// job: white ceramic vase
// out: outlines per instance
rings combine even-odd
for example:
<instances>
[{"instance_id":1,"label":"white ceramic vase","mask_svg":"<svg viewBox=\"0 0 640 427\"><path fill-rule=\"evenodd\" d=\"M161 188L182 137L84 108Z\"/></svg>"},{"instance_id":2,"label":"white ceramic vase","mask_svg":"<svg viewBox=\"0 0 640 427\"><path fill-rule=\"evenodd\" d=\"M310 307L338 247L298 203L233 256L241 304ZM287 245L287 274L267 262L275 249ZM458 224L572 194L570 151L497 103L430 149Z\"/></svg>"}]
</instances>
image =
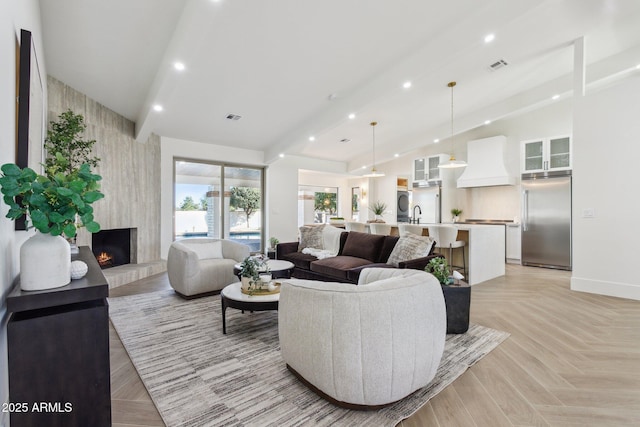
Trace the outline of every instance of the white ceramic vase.
<instances>
[{"instance_id":1,"label":"white ceramic vase","mask_svg":"<svg viewBox=\"0 0 640 427\"><path fill-rule=\"evenodd\" d=\"M20 252L20 286L22 290L31 291L50 289L67 285L70 281L70 267L71 263L70 252L70 244L62 237L36 232L36 234L28 239L21 247Z\"/></svg>"}]
</instances>

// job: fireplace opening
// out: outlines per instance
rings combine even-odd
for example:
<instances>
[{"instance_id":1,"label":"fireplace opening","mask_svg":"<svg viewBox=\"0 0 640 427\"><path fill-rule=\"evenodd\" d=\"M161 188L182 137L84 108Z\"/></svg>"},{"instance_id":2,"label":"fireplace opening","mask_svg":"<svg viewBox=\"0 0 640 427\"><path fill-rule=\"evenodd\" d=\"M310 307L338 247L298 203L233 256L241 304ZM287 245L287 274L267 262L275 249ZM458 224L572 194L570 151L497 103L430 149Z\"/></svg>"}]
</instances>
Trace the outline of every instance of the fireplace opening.
<instances>
[{"instance_id":1,"label":"fireplace opening","mask_svg":"<svg viewBox=\"0 0 640 427\"><path fill-rule=\"evenodd\" d=\"M102 230L92 235L92 250L101 268L104 269L132 263L132 237L132 229L131 228L120 229Z\"/></svg>"}]
</instances>

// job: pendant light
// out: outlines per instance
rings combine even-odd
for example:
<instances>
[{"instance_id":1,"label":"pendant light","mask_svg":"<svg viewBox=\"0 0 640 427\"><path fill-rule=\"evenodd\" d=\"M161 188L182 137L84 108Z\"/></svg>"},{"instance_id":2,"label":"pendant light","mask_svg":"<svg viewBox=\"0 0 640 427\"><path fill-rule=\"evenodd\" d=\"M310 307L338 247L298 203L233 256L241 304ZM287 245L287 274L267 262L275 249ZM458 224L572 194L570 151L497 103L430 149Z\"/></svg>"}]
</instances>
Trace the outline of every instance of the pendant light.
<instances>
[{"instance_id":1,"label":"pendant light","mask_svg":"<svg viewBox=\"0 0 640 427\"><path fill-rule=\"evenodd\" d=\"M386 176L384 175L386 174L377 172L375 165L375 127L378 123L374 121L369 124L372 126L372 143L373 151L372 149L373 157L373 163L372 168L370 173L363 175L363 177L379 177Z\"/></svg>"},{"instance_id":2,"label":"pendant light","mask_svg":"<svg viewBox=\"0 0 640 427\"><path fill-rule=\"evenodd\" d=\"M455 81L449 82L447 86L451 89L451 152L449 161L438 165L439 168L458 168L467 166L466 162L460 160L456 160L454 154L453 155L454 149L454 142L453 111L453 89L456 85Z\"/></svg>"}]
</instances>

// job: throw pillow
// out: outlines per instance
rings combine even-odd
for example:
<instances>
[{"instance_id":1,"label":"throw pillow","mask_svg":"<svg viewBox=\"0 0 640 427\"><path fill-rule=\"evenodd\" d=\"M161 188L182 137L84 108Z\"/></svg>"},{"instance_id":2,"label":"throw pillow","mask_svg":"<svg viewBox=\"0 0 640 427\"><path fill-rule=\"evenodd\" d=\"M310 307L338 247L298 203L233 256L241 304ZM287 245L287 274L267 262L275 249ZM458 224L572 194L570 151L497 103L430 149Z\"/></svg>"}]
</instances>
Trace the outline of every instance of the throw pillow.
<instances>
[{"instance_id":1,"label":"throw pillow","mask_svg":"<svg viewBox=\"0 0 640 427\"><path fill-rule=\"evenodd\" d=\"M427 256L430 252L434 242L432 238L428 236L419 236L414 234L406 233L405 235L401 236L388 259L387 264L398 266L400 262L406 261Z\"/></svg>"},{"instance_id":2,"label":"throw pillow","mask_svg":"<svg viewBox=\"0 0 640 427\"><path fill-rule=\"evenodd\" d=\"M208 242L204 243L192 244L187 247L193 251L194 251L200 260L207 259L223 259L222 248L222 241L216 241L214 242Z\"/></svg>"},{"instance_id":3,"label":"throw pillow","mask_svg":"<svg viewBox=\"0 0 640 427\"><path fill-rule=\"evenodd\" d=\"M300 236L300 240L298 248L299 253L305 248L324 249L323 238L322 232L325 226L324 224L320 225L306 226L299 227Z\"/></svg>"},{"instance_id":4,"label":"throw pillow","mask_svg":"<svg viewBox=\"0 0 640 427\"><path fill-rule=\"evenodd\" d=\"M366 233L362 233L351 231L349 233L343 248L342 255L365 259L371 261L373 264L378 258L378 256L383 246L386 236L382 235L374 235Z\"/></svg>"},{"instance_id":5,"label":"throw pillow","mask_svg":"<svg viewBox=\"0 0 640 427\"><path fill-rule=\"evenodd\" d=\"M340 239L343 229L329 225L324 227L322 231L324 250L328 251L334 256L338 254L340 247Z\"/></svg>"}]
</instances>

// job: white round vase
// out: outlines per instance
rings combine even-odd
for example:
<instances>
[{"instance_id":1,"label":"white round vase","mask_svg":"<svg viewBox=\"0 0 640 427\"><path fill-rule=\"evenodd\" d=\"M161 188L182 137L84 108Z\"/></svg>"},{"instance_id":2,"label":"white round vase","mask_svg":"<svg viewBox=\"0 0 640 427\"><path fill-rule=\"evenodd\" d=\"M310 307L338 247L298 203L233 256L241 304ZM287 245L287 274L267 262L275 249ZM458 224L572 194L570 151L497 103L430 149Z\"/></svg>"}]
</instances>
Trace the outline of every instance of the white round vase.
<instances>
[{"instance_id":1,"label":"white round vase","mask_svg":"<svg viewBox=\"0 0 640 427\"><path fill-rule=\"evenodd\" d=\"M71 262L70 253L70 245L63 237L38 232L30 238L21 246L20 253L20 286L22 290L30 291L50 289L67 285L70 281L70 266Z\"/></svg>"}]
</instances>

